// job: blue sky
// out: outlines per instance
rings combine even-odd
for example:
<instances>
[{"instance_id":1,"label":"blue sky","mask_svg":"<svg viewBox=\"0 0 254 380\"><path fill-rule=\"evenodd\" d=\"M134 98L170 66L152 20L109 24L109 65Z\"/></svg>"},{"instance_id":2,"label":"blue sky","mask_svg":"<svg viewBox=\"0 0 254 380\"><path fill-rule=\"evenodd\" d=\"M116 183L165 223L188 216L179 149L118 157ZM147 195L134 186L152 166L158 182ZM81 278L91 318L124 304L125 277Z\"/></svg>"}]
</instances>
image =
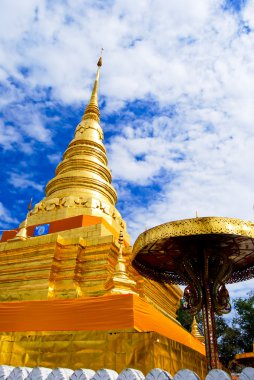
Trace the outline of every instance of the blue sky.
<instances>
[{"instance_id":1,"label":"blue sky","mask_svg":"<svg viewBox=\"0 0 254 380\"><path fill-rule=\"evenodd\" d=\"M45 185L54 174L55 168L72 137L89 97L96 70L96 64L102 45L105 49L101 73L100 94L101 119L114 185L118 192L118 207L127 223L133 241L144 229L171 220L194 217L197 210L200 216L225 216L253 220L254 188L254 129L253 125L254 85L254 1L188 0L169 1L165 0L68 1L24 0L20 2L13 0L2 0L0 16L0 157L1 161L0 228L15 228L23 220L30 197L36 202L43 198ZM232 287L233 295L243 295L253 286L253 282Z\"/></svg>"}]
</instances>

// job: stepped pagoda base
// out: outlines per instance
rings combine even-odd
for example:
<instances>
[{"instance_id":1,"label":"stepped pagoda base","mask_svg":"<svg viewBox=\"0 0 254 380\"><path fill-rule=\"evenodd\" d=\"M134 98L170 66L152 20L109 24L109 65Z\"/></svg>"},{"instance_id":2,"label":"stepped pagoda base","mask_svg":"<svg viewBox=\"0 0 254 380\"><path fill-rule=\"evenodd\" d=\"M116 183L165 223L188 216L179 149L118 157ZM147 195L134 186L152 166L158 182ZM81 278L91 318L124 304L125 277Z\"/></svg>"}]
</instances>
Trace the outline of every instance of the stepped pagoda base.
<instances>
[{"instance_id":1,"label":"stepped pagoda base","mask_svg":"<svg viewBox=\"0 0 254 380\"><path fill-rule=\"evenodd\" d=\"M74 369L82 367L95 369L110 368L118 372L128 367L140 369L143 373L148 373L151 368L160 367L166 368L169 372L174 373L183 368L189 368L196 372L201 378L205 377L206 371L205 346L177 323L162 314L138 296L131 294L128 295L115 295L67 300L29 301L6 303L0 303L0 312L1 316L0 327L0 340L1 344L0 359L1 364L32 367L39 366L54 368L59 366Z\"/></svg>"}]
</instances>

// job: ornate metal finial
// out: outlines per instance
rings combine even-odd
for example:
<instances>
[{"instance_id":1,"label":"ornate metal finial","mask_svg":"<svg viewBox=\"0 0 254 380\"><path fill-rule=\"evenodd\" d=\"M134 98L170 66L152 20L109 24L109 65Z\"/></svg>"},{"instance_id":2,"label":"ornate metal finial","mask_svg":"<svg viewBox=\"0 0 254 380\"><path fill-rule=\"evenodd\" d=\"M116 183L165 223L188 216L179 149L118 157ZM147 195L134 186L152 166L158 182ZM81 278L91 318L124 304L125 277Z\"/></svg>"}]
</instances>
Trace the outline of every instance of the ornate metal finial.
<instances>
[{"instance_id":1,"label":"ornate metal finial","mask_svg":"<svg viewBox=\"0 0 254 380\"><path fill-rule=\"evenodd\" d=\"M33 206L32 202L33 198L31 196L30 201L28 204L28 208L27 206L28 213L32 210Z\"/></svg>"},{"instance_id":2,"label":"ornate metal finial","mask_svg":"<svg viewBox=\"0 0 254 380\"><path fill-rule=\"evenodd\" d=\"M98 88L99 82L100 68L102 65L102 53L104 49L102 47L101 52L101 54L97 63L98 68L97 71L93 88L90 100L85 110L83 117L83 119L89 119L96 120L99 124L100 120L100 113L98 103Z\"/></svg>"},{"instance_id":3,"label":"ornate metal finial","mask_svg":"<svg viewBox=\"0 0 254 380\"><path fill-rule=\"evenodd\" d=\"M97 63L97 66L100 67L102 66L102 55L104 50L105 49L101 48L101 53L99 59Z\"/></svg>"}]
</instances>

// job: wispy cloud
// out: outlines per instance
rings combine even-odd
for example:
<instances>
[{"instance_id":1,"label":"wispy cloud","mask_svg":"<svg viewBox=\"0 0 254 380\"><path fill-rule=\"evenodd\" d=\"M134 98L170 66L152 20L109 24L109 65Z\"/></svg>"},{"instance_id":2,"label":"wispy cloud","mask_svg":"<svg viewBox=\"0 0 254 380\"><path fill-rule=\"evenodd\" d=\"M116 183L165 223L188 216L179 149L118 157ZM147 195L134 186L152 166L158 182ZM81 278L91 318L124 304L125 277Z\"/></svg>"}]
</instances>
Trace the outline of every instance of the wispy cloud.
<instances>
[{"instance_id":1,"label":"wispy cloud","mask_svg":"<svg viewBox=\"0 0 254 380\"><path fill-rule=\"evenodd\" d=\"M8 209L6 209L2 203L1 201L0 204L0 227L3 228L7 228L9 224L18 223L18 220L16 218L12 217Z\"/></svg>"},{"instance_id":2,"label":"wispy cloud","mask_svg":"<svg viewBox=\"0 0 254 380\"><path fill-rule=\"evenodd\" d=\"M10 173L10 176L8 180L9 183L16 188L21 189L23 189L32 188L41 192L43 191L43 185L36 182L31 179L30 179L28 174L20 173Z\"/></svg>"},{"instance_id":3,"label":"wispy cloud","mask_svg":"<svg viewBox=\"0 0 254 380\"><path fill-rule=\"evenodd\" d=\"M48 154L47 157L51 163L56 164L58 164L60 162L61 158L61 154L59 153L55 153L51 154Z\"/></svg>"},{"instance_id":4,"label":"wispy cloud","mask_svg":"<svg viewBox=\"0 0 254 380\"><path fill-rule=\"evenodd\" d=\"M15 144L20 144L23 142L23 138L21 134L17 132L15 128L12 126L8 125L4 125L4 124L1 119L0 124L0 144L3 149L8 150L13 149Z\"/></svg>"}]
</instances>

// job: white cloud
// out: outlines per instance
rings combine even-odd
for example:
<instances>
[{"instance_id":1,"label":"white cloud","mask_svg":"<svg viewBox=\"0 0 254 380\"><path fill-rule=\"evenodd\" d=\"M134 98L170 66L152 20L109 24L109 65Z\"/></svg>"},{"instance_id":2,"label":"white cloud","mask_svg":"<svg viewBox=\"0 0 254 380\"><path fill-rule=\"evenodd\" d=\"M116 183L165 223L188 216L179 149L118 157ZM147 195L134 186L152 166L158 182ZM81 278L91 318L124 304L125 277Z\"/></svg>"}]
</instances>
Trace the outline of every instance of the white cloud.
<instances>
[{"instance_id":1,"label":"white cloud","mask_svg":"<svg viewBox=\"0 0 254 380\"><path fill-rule=\"evenodd\" d=\"M11 215L8 209L6 209L2 203L1 201L0 203L0 226L1 228L5 228L10 224L14 223L18 223L17 219L11 216Z\"/></svg>"},{"instance_id":2,"label":"white cloud","mask_svg":"<svg viewBox=\"0 0 254 380\"><path fill-rule=\"evenodd\" d=\"M62 157L61 153L55 153L47 155L48 158L50 162L54 164L58 164L61 160L61 155Z\"/></svg>"},{"instance_id":3,"label":"white cloud","mask_svg":"<svg viewBox=\"0 0 254 380\"><path fill-rule=\"evenodd\" d=\"M8 181L10 184L16 188L23 189L29 188L29 187L41 192L43 191L43 185L36 182L31 179L30 178L28 174L20 173L10 173L10 175Z\"/></svg>"},{"instance_id":4,"label":"white cloud","mask_svg":"<svg viewBox=\"0 0 254 380\"><path fill-rule=\"evenodd\" d=\"M88 86L94 75L96 58L102 43L105 49L105 57L103 71L102 93L108 98L108 109L112 109L112 105L119 106L125 101L143 97L148 94L152 94L160 100L161 104L165 104L169 101L175 102L184 94L199 96L201 91L206 98L211 98L221 92L221 69L225 75L230 67L235 70L234 63L239 64L237 75L246 69L246 65L240 65L242 57L246 53L244 47L252 48L253 44L251 35L237 36L239 26L236 17L221 11L219 1L197 1L190 8L188 0L182 0L177 2L155 1L126 2L118 1L106 3L104 7L84 7L82 2L49 4L44 1L31 3L26 1L20 12L11 12L8 8L13 6L12 1L4 3L4 22L12 25L11 32L7 33L3 26L3 54L2 61L7 75L12 74L22 79L18 70L20 66L28 67L31 71L25 82L31 86L41 85L52 86L54 96L64 101L71 102L83 99L88 95ZM252 66L251 59L247 66Z\"/></svg>"},{"instance_id":5,"label":"white cloud","mask_svg":"<svg viewBox=\"0 0 254 380\"><path fill-rule=\"evenodd\" d=\"M10 118L12 118L12 122L15 127L16 134L21 134L27 137L29 137L36 141L41 142L45 144L51 144L51 136L52 134L50 130L45 127L45 123L46 119L41 112L40 108L30 103L26 104L16 104L7 110L8 116Z\"/></svg>"},{"instance_id":6,"label":"white cloud","mask_svg":"<svg viewBox=\"0 0 254 380\"><path fill-rule=\"evenodd\" d=\"M246 297L246 290L250 289L249 290L249 291L254 289L254 279L251 279L251 280L240 282L242 283L239 283L227 285L227 288L232 299L241 297L244 298Z\"/></svg>"},{"instance_id":7,"label":"white cloud","mask_svg":"<svg viewBox=\"0 0 254 380\"><path fill-rule=\"evenodd\" d=\"M1 120L0 121L0 143L1 147L5 150L9 150L12 149L14 144L21 144L23 140L23 138L21 134L12 126L5 126Z\"/></svg>"}]
</instances>

